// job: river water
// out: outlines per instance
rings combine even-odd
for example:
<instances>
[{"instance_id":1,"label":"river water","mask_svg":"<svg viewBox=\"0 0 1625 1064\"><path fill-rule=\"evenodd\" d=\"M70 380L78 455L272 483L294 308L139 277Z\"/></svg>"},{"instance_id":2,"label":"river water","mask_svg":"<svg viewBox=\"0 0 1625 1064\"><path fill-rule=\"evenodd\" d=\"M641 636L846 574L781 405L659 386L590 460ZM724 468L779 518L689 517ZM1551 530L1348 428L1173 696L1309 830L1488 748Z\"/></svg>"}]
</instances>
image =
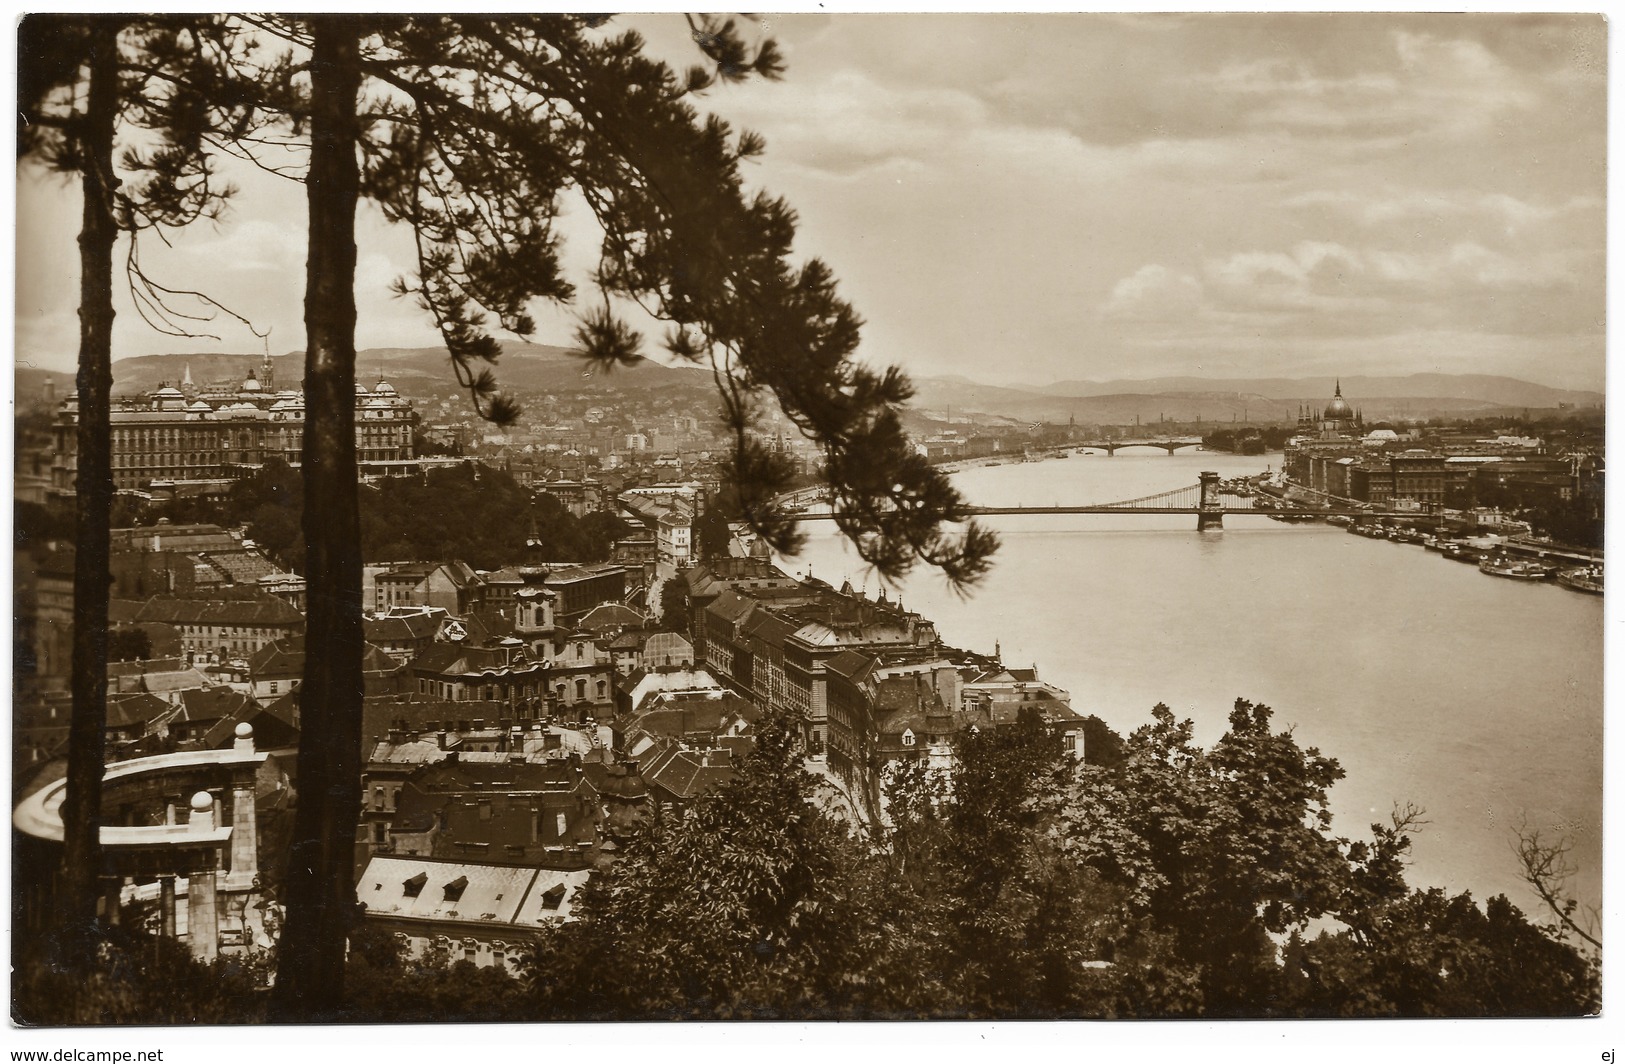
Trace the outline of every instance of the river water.
<instances>
[{"instance_id":1,"label":"river water","mask_svg":"<svg viewBox=\"0 0 1625 1064\"><path fill-rule=\"evenodd\" d=\"M1576 892L1584 905L1602 901L1603 600L1550 584L1498 579L1419 547L1367 539L1321 523L1286 525L1262 517L1226 516L1223 532L1196 533L1194 516L1025 515L988 518L1004 539L994 571L970 598L960 600L935 573L919 572L889 593L936 622L945 641L979 651L1000 650L1007 666L1036 665L1041 678L1071 691L1075 709L1098 715L1124 735L1145 722L1157 701L1195 722L1197 741L1208 746L1222 734L1235 697L1273 706L1276 726L1293 726L1298 743L1338 759L1347 774L1332 790L1333 833L1361 838L1400 801L1424 807L1428 824L1415 838L1410 883L1471 891L1479 899L1503 892L1528 913L1537 909L1509 846L1522 822L1571 838ZM1192 485L1205 468L1229 477L1260 472L1281 457L1133 450L964 469L953 479L971 503L994 506L1107 503ZM814 523L803 555L780 562L787 571L878 590L878 582L828 523Z\"/></svg>"}]
</instances>

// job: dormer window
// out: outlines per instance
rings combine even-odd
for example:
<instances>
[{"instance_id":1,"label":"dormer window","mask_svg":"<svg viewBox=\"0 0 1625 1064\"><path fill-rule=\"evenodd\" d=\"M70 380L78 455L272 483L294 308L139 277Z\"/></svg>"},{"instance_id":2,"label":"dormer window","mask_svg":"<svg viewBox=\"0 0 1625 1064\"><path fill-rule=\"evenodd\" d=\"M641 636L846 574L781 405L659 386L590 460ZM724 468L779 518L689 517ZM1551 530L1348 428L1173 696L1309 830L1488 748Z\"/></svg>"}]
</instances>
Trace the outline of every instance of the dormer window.
<instances>
[{"instance_id":1,"label":"dormer window","mask_svg":"<svg viewBox=\"0 0 1625 1064\"><path fill-rule=\"evenodd\" d=\"M403 882L403 893L405 897L414 898L419 896L427 880L426 873L420 873Z\"/></svg>"},{"instance_id":2,"label":"dormer window","mask_svg":"<svg viewBox=\"0 0 1625 1064\"><path fill-rule=\"evenodd\" d=\"M905 729L901 737L903 745L908 746L915 746L916 738L911 729Z\"/></svg>"},{"instance_id":3,"label":"dormer window","mask_svg":"<svg viewBox=\"0 0 1625 1064\"><path fill-rule=\"evenodd\" d=\"M444 901L455 902L461 898L468 884L467 876L459 876L458 878L446 884L444 890Z\"/></svg>"}]
</instances>

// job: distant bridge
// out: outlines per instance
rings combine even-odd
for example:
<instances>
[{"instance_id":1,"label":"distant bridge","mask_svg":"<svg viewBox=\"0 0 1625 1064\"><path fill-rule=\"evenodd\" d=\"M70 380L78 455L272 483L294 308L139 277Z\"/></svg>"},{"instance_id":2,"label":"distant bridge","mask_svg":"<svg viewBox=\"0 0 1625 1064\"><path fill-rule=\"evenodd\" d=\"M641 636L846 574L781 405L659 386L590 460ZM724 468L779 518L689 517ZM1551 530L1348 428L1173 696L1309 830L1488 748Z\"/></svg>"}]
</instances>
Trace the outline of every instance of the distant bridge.
<instances>
[{"instance_id":1,"label":"distant bridge","mask_svg":"<svg viewBox=\"0 0 1625 1064\"><path fill-rule=\"evenodd\" d=\"M1200 446L1203 442L1202 437L1147 437L1149 438L1105 439L1089 441L1071 441L1062 449L1081 448L1105 450L1109 457L1114 457L1117 449L1129 447L1150 447L1162 449L1172 456L1179 449L1194 446Z\"/></svg>"},{"instance_id":2,"label":"distant bridge","mask_svg":"<svg viewBox=\"0 0 1625 1064\"><path fill-rule=\"evenodd\" d=\"M1359 516L1395 512L1352 500L1317 492L1306 493L1315 497L1313 506L1260 493L1244 480L1223 481L1216 472L1202 472L1198 484L1139 498L1100 504L1002 507L969 505L962 509L969 516L993 516L1027 514L1194 514L1198 520L1198 530L1222 529L1223 515L1230 514L1294 517ZM834 520L834 513L822 511L792 514L792 519L798 521ZM806 493L798 493L803 504L828 502L820 492L808 497Z\"/></svg>"}]
</instances>

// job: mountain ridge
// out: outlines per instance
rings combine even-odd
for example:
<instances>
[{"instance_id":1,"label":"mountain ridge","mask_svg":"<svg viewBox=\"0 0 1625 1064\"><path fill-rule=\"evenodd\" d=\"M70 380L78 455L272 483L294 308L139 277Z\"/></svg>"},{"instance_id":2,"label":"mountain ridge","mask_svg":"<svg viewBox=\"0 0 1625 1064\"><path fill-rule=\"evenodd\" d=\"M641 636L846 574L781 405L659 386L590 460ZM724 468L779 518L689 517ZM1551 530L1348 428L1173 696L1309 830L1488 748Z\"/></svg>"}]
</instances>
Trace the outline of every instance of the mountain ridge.
<instances>
[{"instance_id":1,"label":"mountain ridge","mask_svg":"<svg viewBox=\"0 0 1625 1064\"><path fill-rule=\"evenodd\" d=\"M984 384L958 375L915 376L914 412L927 417L974 413L1020 421L1076 419L1087 423L1123 424L1135 421L1291 421L1304 409L1317 409L1329 401L1339 377L1208 378L1188 375L1141 379L1058 381L1046 386ZM1344 397L1370 420L1401 417L1487 416L1567 405L1579 409L1603 405L1602 392L1561 389L1500 375L1421 373L1400 377L1354 375L1340 378ZM689 367L648 363L602 371L563 346L510 342L493 370L502 388L517 392L612 392L711 382ZM131 356L113 361L115 395L130 395L179 381L188 367L197 385L243 378L261 368L261 355L217 353ZM380 371L407 395L415 397L458 390L445 349L389 347L357 352L357 377L365 384ZM52 378L58 399L73 389L73 375L17 366L17 397L25 407L42 402L44 379ZM291 352L270 358L278 387L296 387L302 378L302 352Z\"/></svg>"}]
</instances>

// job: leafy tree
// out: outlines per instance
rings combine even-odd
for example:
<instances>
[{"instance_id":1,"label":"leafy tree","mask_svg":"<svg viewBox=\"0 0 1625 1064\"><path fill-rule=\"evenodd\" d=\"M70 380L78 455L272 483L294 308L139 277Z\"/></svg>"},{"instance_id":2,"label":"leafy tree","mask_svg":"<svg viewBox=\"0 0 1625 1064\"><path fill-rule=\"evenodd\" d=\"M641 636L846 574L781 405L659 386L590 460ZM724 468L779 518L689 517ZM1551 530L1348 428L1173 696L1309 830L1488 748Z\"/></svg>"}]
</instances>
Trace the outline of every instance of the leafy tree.
<instances>
[{"instance_id":1,"label":"leafy tree","mask_svg":"<svg viewBox=\"0 0 1625 1064\"><path fill-rule=\"evenodd\" d=\"M778 547L798 546L796 526L771 505L790 469L747 434L765 394L822 447L842 526L865 558L893 577L924 559L962 587L983 574L997 540L974 523L956 538L941 526L966 517L960 496L908 445L896 412L911 390L900 373L871 371L853 361L860 325L823 264L791 265L794 217L783 201L745 194L739 164L761 150L762 139L699 116L683 97L722 81L779 74L779 55L769 41L749 48L730 21L701 19L694 39L711 64L680 75L644 56L636 34L602 35L593 21L563 16L256 18L258 28L309 52L308 84L288 77L281 87L285 108L309 129L305 478L309 645L303 691L309 712L299 755L302 799L276 1002L283 1019L314 1017L338 997L351 892L348 851L358 810L360 699L359 523L353 441L355 207L364 194L418 238L418 277L402 284L437 320L457 374L482 415L506 425L518 414L487 368L501 350L485 328L487 312L507 331L528 335L532 300L568 301L575 289L561 276L555 222L568 189L583 196L605 231L595 281L607 301L582 317L576 339L585 353L607 367L641 358L641 338L611 310L610 298L632 299L674 325L665 346L683 358L710 358L735 441L733 471L750 521Z\"/></svg>"},{"instance_id":2,"label":"leafy tree","mask_svg":"<svg viewBox=\"0 0 1625 1064\"><path fill-rule=\"evenodd\" d=\"M120 231L130 234L126 271L139 312L151 325L174 327L165 296L181 295L154 283L140 270L135 233L217 215L228 190L213 184L206 146L220 133L243 134L252 124L253 107L222 61L237 45L226 21L215 16L31 15L20 23L18 156L79 177L82 195L76 449L76 545L68 781L64 806L63 886L59 911L69 963L87 964L94 937L100 862L99 830L106 687L109 534L113 489L110 412L114 250ZM120 125L134 133L120 152Z\"/></svg>"},{"instance_id":3,"label":"leafy tree","mask_svg":"<svg viewBox=\"0 0 1625 1064\"><path fill-rule=\"evenodd\" d=\"M1079 773L1064 813L1083 860L1125 893L1120 945L1136 949L1135 938L1147 931L1169 936L1166 943L1178 965L1195 974L1195 992L1176 1009L1218 1016L1256 1012L1275 970L1272 936L1334 911L1344 895L1348 866L1336 840L1329 837L1328 789L1343 773L1335 761L1298 746L1289 732L1272 732L1269 708L1238 700L1230 718L1230 729L1210 752L1193 744L1191 721L1177 722L1165 705L1153 709L1153 721L1128 737L1123 764L1111 772L1085 768Z\"/></svg>"},{"instance_id":4,"label":"leafy tree","mask_svg":"<svg viewBox=\"0 0 1625 1064\"><path fill-rule=\"evenodd\" d=\"M138 929L142 914L128 907L119 926L109 928L100 936L97 963L87 971L74 971L57 965L41 944L20 940L12 989L13 1019L21 1024L49 1026L222 1024L264 1022L263 982L269 968L263 955L222 959L210 965L195 960L184 942Z\"/></svg>"},{"instance_id":5,"label":"leafy tree","mask_svg":"<svg viewBox=\"0 0 1625 1064\"><path fill-rule=\"evenodd\" d=\"M687 581L679 574L668 579L661 585L660 596L660 624L661 630L687 634L690 628L690 604Z\"/></svg>"},{"instance_id":6,"label":"leafy tree","mask_svg":"<svg viewBox=\"0 0 1625 1064\"><path fill-rule=\"evenodd\" d=\"M739 774L681 813L656 816L643 823L613 867L593 877L578 893L572 921L548 930L536 955L532 983L541 1015L569 1019L815 1016L842 1010L865 966L847 951L862 924L846 891L847 871L859 855L842 826L810 805L810 779L800 764L792 728L783 720L767 717L758 731L755 751L740 767Z\"/></svg>"},{"instance_id":7,"label":"leafy tree","mask_svg":"<svg viewBox=\"0 0 1625 1064\"><path fill-rule=\"evenodd\" d=\"M1281 1001L1284 1012L1316 1016L1552 1017L1593 1014L1601 1007L1597 965L1531 922L1501 894L1481 908L1467 892L1451 897L1441 890L1414 891L1387 907L1362 934L1324 932L1309 943L1295 937L1286 948Z\"/></svg>"},{"instance_id":8,"label":"leafy tree","mask_svg":"<svg viewBox=\"0 0 1625 1064\"><path fill-rule=\"evenodd\" d=\"M1085 760L1088 764L1110 769L1121 765L1124 755L1124 739L1097 715L1091 714L1083 720Z\"/></svg>"},{"instance_id":9,"label":"leafy tree","mask_svg":"<svg viewBox=\"0 0 1625 1064\"><path fill-rule=\"evenodd\" d=\"M465 960L452 961L442 952L421 960L409 960L392 933L366 926L351 936L346 968L346 999L340 1014L344 1021L362 1023L431 1023L439 1021L486 1022L525 1020L522 1008L526 1001L523 984L502 966L479 967Z\"/></svg>"},{"instance_id":10,"label":"leafy tree","mask_svg":"<svg viewBox=\"0 0 1625 1064\"><path fill-rule=\"evenodd\" d=\"M110 633L108 656L110 661L142 661L150 659L152 655L151 639L147 631L138 627L117 628Z\"/></svg>"},{"instance_id":11,"label":"leafy tree","mask_svg":"<svg viewBox=\"0 0 1625 1064\"><path fill-rule=\"evenodd\" d=\"M700 557L706 559L727 557L732 539L727 516L723 511L720 496L713 496L703 509L696 523L696 534Z\"/></svg>"},{"instance_id":12,"label":"leafy tree","mask_svg":"<svg viewBox=\"0 0 1625 1064\"><path fill-rule=\"evenodd\" d=\"M302 445L307 594L306 641L320 652L306 653L301 698L305 723L296 760L300 787L286 889L287 909L272 1008L274 1017L286 1020L329 1016L342 999L344 946L354 918L353 838L360 807L362 677L361 542L354 431L355 347L355 215L358 192L359 21L344 15L314 19L308 30L310 157L307 185L309 240L306 286L305 418Z\"/></svg>"}]
</instances>

